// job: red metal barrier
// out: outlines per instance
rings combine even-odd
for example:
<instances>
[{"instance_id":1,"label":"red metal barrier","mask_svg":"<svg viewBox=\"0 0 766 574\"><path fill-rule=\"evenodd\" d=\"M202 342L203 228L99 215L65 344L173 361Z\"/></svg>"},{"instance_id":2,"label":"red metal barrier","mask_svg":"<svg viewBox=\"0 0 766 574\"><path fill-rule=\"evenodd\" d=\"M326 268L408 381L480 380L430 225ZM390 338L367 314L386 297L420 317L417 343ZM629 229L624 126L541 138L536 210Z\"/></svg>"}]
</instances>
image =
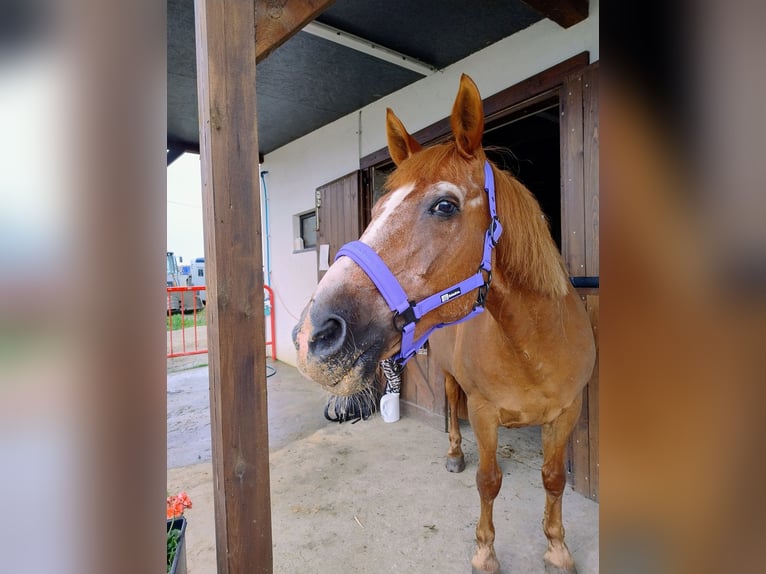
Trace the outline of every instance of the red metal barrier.
<instances>
[{"instance_id":1,"label":"red metal barrier","mask_svg":"<svg viewBox=\"0 0 766 574\"><path fill-rule=\"evenodd\" d=\"M205 309L201 301L200 292L206 292L206 286L190 286L188 287L167 287L167 329L168 335L167 358L208 353L206 321L202 325L198 313ZM274 304L274 291L268 286L264 286L265 294L264 300L265 304L264 312L268 319L268 334L271 338L266 341L266 346L271 348L271 358L276 361L275 323ZM182 329L172 330L172 315L176 309L181 317ZM185 310L192 313L192 326L183 328L183 321L186 316ZM187 350L187 330L191 330L188 337L193 339L193 347Z\"/></svg>"},{"instance_id":2,"label":"red metal barrier","mask_svg":"<svg viewBox=\"0 0 766 574\"><path fill-rule=\"evenodd\" d=\"M167 329L168 335L167 358L207 353L207 330L204 328L204 344L200 344L201 333L199 327L205 326L199 324L198 311L204 310L199 293L206 290L206 286L184 286L182 287L167 287ZM172 327L172 315L177 309L181 319L181 328L174 331ZM191 310L193 321L192 327L184 328L183 325L187 310ZM190 337L193 337L193 349L187 349L187 329L191 329Z\"/></svg>"}]
</instances>

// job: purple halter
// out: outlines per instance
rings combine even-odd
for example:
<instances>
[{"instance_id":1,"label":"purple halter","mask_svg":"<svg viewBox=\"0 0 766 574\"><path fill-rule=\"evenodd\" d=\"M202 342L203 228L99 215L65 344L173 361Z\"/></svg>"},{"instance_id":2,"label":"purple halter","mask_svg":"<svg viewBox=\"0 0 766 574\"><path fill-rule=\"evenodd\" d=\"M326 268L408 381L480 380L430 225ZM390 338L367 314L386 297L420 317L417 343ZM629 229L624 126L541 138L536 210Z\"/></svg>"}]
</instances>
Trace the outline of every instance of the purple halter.
<instances>
[{"instance_id":1,"label":"purple halter","mask_svg":"<svg viewBox=\"0 0 766 574\"><path fill-rule=\"evenodd\" d=\"M402 367L427 340L431 333L436 329L466 321L484 310L485 299L492 279L491 266L491 253L502 233L502 227L497 217L494 176L490 163L485 161L484 171L485 177L485 191L488 195L489 208L491 219L490 225L486 232L482 259L477 272L463 281L430 296L417 303L411 302L395 277L387 266L374 250L360 241L353 241L344 245L337 253L335 260L343 256L349 257L361 267L374 283L394 314L394 325L400 317L403 322L401 327L402 337L401 350L393 357ZM413 341L416 324L423 315L466 293L478 288L477 298L472 310L463 318L433 326L420 337Z\"/></svg>"}]
</instances>

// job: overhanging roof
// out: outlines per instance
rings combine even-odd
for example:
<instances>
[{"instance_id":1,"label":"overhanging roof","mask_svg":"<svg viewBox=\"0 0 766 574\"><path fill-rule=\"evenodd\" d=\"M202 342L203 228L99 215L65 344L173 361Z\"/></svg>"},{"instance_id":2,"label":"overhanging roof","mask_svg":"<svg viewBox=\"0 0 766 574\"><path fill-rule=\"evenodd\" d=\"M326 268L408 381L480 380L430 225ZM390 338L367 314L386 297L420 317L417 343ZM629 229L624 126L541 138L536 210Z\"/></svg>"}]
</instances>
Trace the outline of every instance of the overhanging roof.
<instances>
[{"instance_id":1,"label":"overhanging roof","mask_svg":"<svg viewBox=\"0 0 766 574\"><path fill-rule=\"evenodd\" d=\"M258 139L261 154L266 154L339 118L425 77L531 25L547 16L566 26L587 17L587 1L551 2L544 0L484 0L480 2L469 0L389 0L380 3L370 0L338 0L305 28L287 41L257 65ZM167 139L170 152L199 151L194 6L194 0L167 0L167 55L168 81Z\"/></svg>"}]
</instances>

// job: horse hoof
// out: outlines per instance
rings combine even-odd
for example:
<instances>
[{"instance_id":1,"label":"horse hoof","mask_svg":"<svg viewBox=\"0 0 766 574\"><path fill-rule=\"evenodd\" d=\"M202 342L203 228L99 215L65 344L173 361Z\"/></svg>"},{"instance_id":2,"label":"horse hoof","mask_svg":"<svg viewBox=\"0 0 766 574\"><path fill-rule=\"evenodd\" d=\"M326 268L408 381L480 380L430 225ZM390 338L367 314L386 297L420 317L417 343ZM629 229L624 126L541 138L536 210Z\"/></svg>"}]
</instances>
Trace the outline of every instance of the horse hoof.
<instances>
[{"instance_id":1,"label":"horse hoof","mask_svg":"<svg viewBox=\"0 0 766 574\"><path fill-rule=\"evenodd\" d=\"M477 551L471 562L472 568L472 574L500 574L500 565L495 555L493 550L489 551L489 552L486 549Z\"/></svg>"},{"instance_id":2,"label":"horse hoof","mask_svg":"<svg viewBox=\"0 0 766 574\"><path fill-rule=\"evenodd\" d=\"M573 564L568 568L555 565L546 560L544 561L545 567L545 574L577 574L577 570L574 564Z\"/></svg>"},{"instance_id":3,"label":"horse hoof","mask_svg":"<svg viewBox=\"0 0 766 574\"><path fill-rule=\"evenodd\" d=\"M446 460L446 469L450 472L454 473L458 473L462 472L465 468L465 461L464 456L456 457L450 457L448 456Z\"/></svg>"},{"instance_id":4,"label":"horse hoof","mask_svg":"<svg viewBox=\"0 0 766 574\"><path fill-rule=\"evenodd\" d=\"M486 570L477 568L476 566L472 565L472 574L501 574L500 568L498 563L497 568L490 570Z\"/></svg>"}]
</instances>

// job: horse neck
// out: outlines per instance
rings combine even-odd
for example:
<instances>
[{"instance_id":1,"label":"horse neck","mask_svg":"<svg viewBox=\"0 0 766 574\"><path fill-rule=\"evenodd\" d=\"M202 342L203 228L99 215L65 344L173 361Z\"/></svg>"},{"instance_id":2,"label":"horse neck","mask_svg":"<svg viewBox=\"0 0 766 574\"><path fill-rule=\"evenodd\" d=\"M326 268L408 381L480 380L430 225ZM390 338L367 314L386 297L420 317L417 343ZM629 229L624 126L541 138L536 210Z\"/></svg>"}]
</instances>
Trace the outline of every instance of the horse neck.
<instances>
[{"instance_id":1,"label":"horse neck","mask_svg":"<svg viewBox=\"0 0 766 574\"><path fill-rule=\"evenodd\" d=\"M559 330L562 325L562 317L566 315L563 310L568 306L571 293L567 293L564 297L553 297L526 289L502 280L502 277L495 277L492 282L487 298L486 309L493 317L507 338L512 340L529 339L537 336L542 333L552 333Z\"/></svg>"}]
</instances>

